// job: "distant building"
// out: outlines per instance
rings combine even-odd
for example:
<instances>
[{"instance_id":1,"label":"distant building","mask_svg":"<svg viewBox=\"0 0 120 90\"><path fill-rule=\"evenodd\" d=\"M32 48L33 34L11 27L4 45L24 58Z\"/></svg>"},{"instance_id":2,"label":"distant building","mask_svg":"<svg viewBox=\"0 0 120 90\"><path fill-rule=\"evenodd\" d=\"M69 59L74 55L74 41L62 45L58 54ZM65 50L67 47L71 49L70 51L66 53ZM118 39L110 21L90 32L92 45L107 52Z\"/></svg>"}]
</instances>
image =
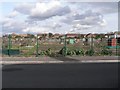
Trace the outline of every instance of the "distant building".
<instances>
[{"instance_id":1,"label":"distant building","mask_svg":"<svg viewBox=\"0 0 120 90\"><path fill-rule=\"evenodd\" d=\"M67 38L77 38L78 36L78 34L72 34L68 33L67 35L66 33Z\"/></svg>"},{"instance_id":2,"label":"distant building","mask_svg":"<svg viewBox=\"0 0 120 90\"><path fill-rule=\"evenodd\" d=\"M60 38L60 34L56 34L58 33L54 34L52 38L59 39Z\"/></svg>"},{"instance_id":3,"label":"distant building","mask_svg":"<svg viewBox=\"0 0 120 90\"><path fill-rule=\"evenodd\" d=\"M115 33L111 35L110 34L108 41L108 46L117 46L117 44L120 44L120 34Z\"/></svg>"},{"instance_id":4,"label":"distant building","mask_svg":"<svg viewBox=\"0 0 120 90\"><path fill-rule=\"evenodd\" d=\"M18 36L23 37L27 37L29 35L27 34L21 34Z\"/></svg>"}]
</instances>

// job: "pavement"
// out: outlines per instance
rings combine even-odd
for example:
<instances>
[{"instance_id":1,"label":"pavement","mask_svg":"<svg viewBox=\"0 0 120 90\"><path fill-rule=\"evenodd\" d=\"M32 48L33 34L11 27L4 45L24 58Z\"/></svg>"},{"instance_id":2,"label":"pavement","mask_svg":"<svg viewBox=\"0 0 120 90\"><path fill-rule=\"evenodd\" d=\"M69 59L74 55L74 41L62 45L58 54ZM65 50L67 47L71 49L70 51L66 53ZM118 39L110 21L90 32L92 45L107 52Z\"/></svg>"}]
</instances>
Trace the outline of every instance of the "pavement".
<instances>
[{"instance_id":1,"label":"pavement","mask_svg":"<svg viewBox=\"0 0 120 90\"><path fill-rule=\"evenodd\" d=\"M104 63L102 62L106 63L110 62L108 63L115 62L120 62L119 57L117 56L75 56L69 57L71 56L61 57L49 57L43 56L45 57L1 57L0 64L36 64L51 63Z\"/></svg>"}]
</instances>

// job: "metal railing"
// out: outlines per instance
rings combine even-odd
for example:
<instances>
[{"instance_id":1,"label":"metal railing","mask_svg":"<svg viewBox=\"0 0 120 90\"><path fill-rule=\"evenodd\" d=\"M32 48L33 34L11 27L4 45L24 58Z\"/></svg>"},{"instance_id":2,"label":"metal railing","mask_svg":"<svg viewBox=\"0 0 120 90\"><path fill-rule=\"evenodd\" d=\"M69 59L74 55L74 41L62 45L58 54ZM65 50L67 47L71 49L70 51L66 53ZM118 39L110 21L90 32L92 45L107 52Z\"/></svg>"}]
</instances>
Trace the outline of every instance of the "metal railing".
<instances>
[{"instance_id":1,"label":"metal railing","mask_svg":"<svg viewBox=\"0 0 120 90\"><path fill-rule=\"evenodd\" d=\"M60 38L56 39L48 38L43 39L41 38L37 35L34 36L36 37L29 37L25 38L21 37L14 37L14 38L10 35L7 36L9 37L3 37L2 50L3 48L2 53L4 57L5 55L12 56L37 56L35 57L42 56L59 56L76 55L80 55L87 56L85 55L95 56L112 55L117 56L119 55L118 51L120 47L118 44L115 45L117 46L113 46L111 49L111 46L108 46L108 38L103 38L102 40L100 39L96 39L92 37L91 38L87 38L87 41L83 40L83 38L67 38L66 34L63 39ZM62 53L59 52L62 51ZM117 43L117 40L116 42Z\"/></svg>"}]
</instances>

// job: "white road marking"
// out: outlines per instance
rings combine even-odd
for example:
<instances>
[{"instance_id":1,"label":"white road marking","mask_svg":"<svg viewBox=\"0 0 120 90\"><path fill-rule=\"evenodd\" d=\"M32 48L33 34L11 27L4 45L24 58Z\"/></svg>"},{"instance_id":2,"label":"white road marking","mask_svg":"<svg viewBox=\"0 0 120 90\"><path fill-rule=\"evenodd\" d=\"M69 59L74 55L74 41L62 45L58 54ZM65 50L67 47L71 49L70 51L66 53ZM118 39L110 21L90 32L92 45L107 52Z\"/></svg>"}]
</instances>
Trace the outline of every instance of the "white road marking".
<instances>
[{"instance_id":1,"label":"white road marking","mask_svg":"<svg viewBox=\"0 0 120 90\"><path fill-rule=\"evenodd\" d=\"M120 60L82 60L78 61L0 61L0 64L37 64L50 63L109 63L116 62L116 63L120 62Z\"/></svg>"}]
</instances>

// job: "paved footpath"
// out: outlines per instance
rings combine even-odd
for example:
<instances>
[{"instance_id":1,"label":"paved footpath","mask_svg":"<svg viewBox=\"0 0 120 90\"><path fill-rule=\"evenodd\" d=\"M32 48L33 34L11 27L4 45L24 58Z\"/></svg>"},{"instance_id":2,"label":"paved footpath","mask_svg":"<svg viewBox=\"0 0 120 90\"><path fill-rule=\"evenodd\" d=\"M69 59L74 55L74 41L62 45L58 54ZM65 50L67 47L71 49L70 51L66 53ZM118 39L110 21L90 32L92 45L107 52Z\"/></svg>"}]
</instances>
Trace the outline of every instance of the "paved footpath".
<instances>
[{"instance_id":1,"label":"paved footpath","mask_svg":"<svg viewBox=\"0 0 120 90\"><path fill-rule=\"evenodd\" d=\"M117 56L75 56L69 57L71 56L61 57L48 57L44 56L46 57L0 57L0 64L34 64L49 63L94 63L109 62L120 62L119 57Z\"/></svg>"}]
</instances>

